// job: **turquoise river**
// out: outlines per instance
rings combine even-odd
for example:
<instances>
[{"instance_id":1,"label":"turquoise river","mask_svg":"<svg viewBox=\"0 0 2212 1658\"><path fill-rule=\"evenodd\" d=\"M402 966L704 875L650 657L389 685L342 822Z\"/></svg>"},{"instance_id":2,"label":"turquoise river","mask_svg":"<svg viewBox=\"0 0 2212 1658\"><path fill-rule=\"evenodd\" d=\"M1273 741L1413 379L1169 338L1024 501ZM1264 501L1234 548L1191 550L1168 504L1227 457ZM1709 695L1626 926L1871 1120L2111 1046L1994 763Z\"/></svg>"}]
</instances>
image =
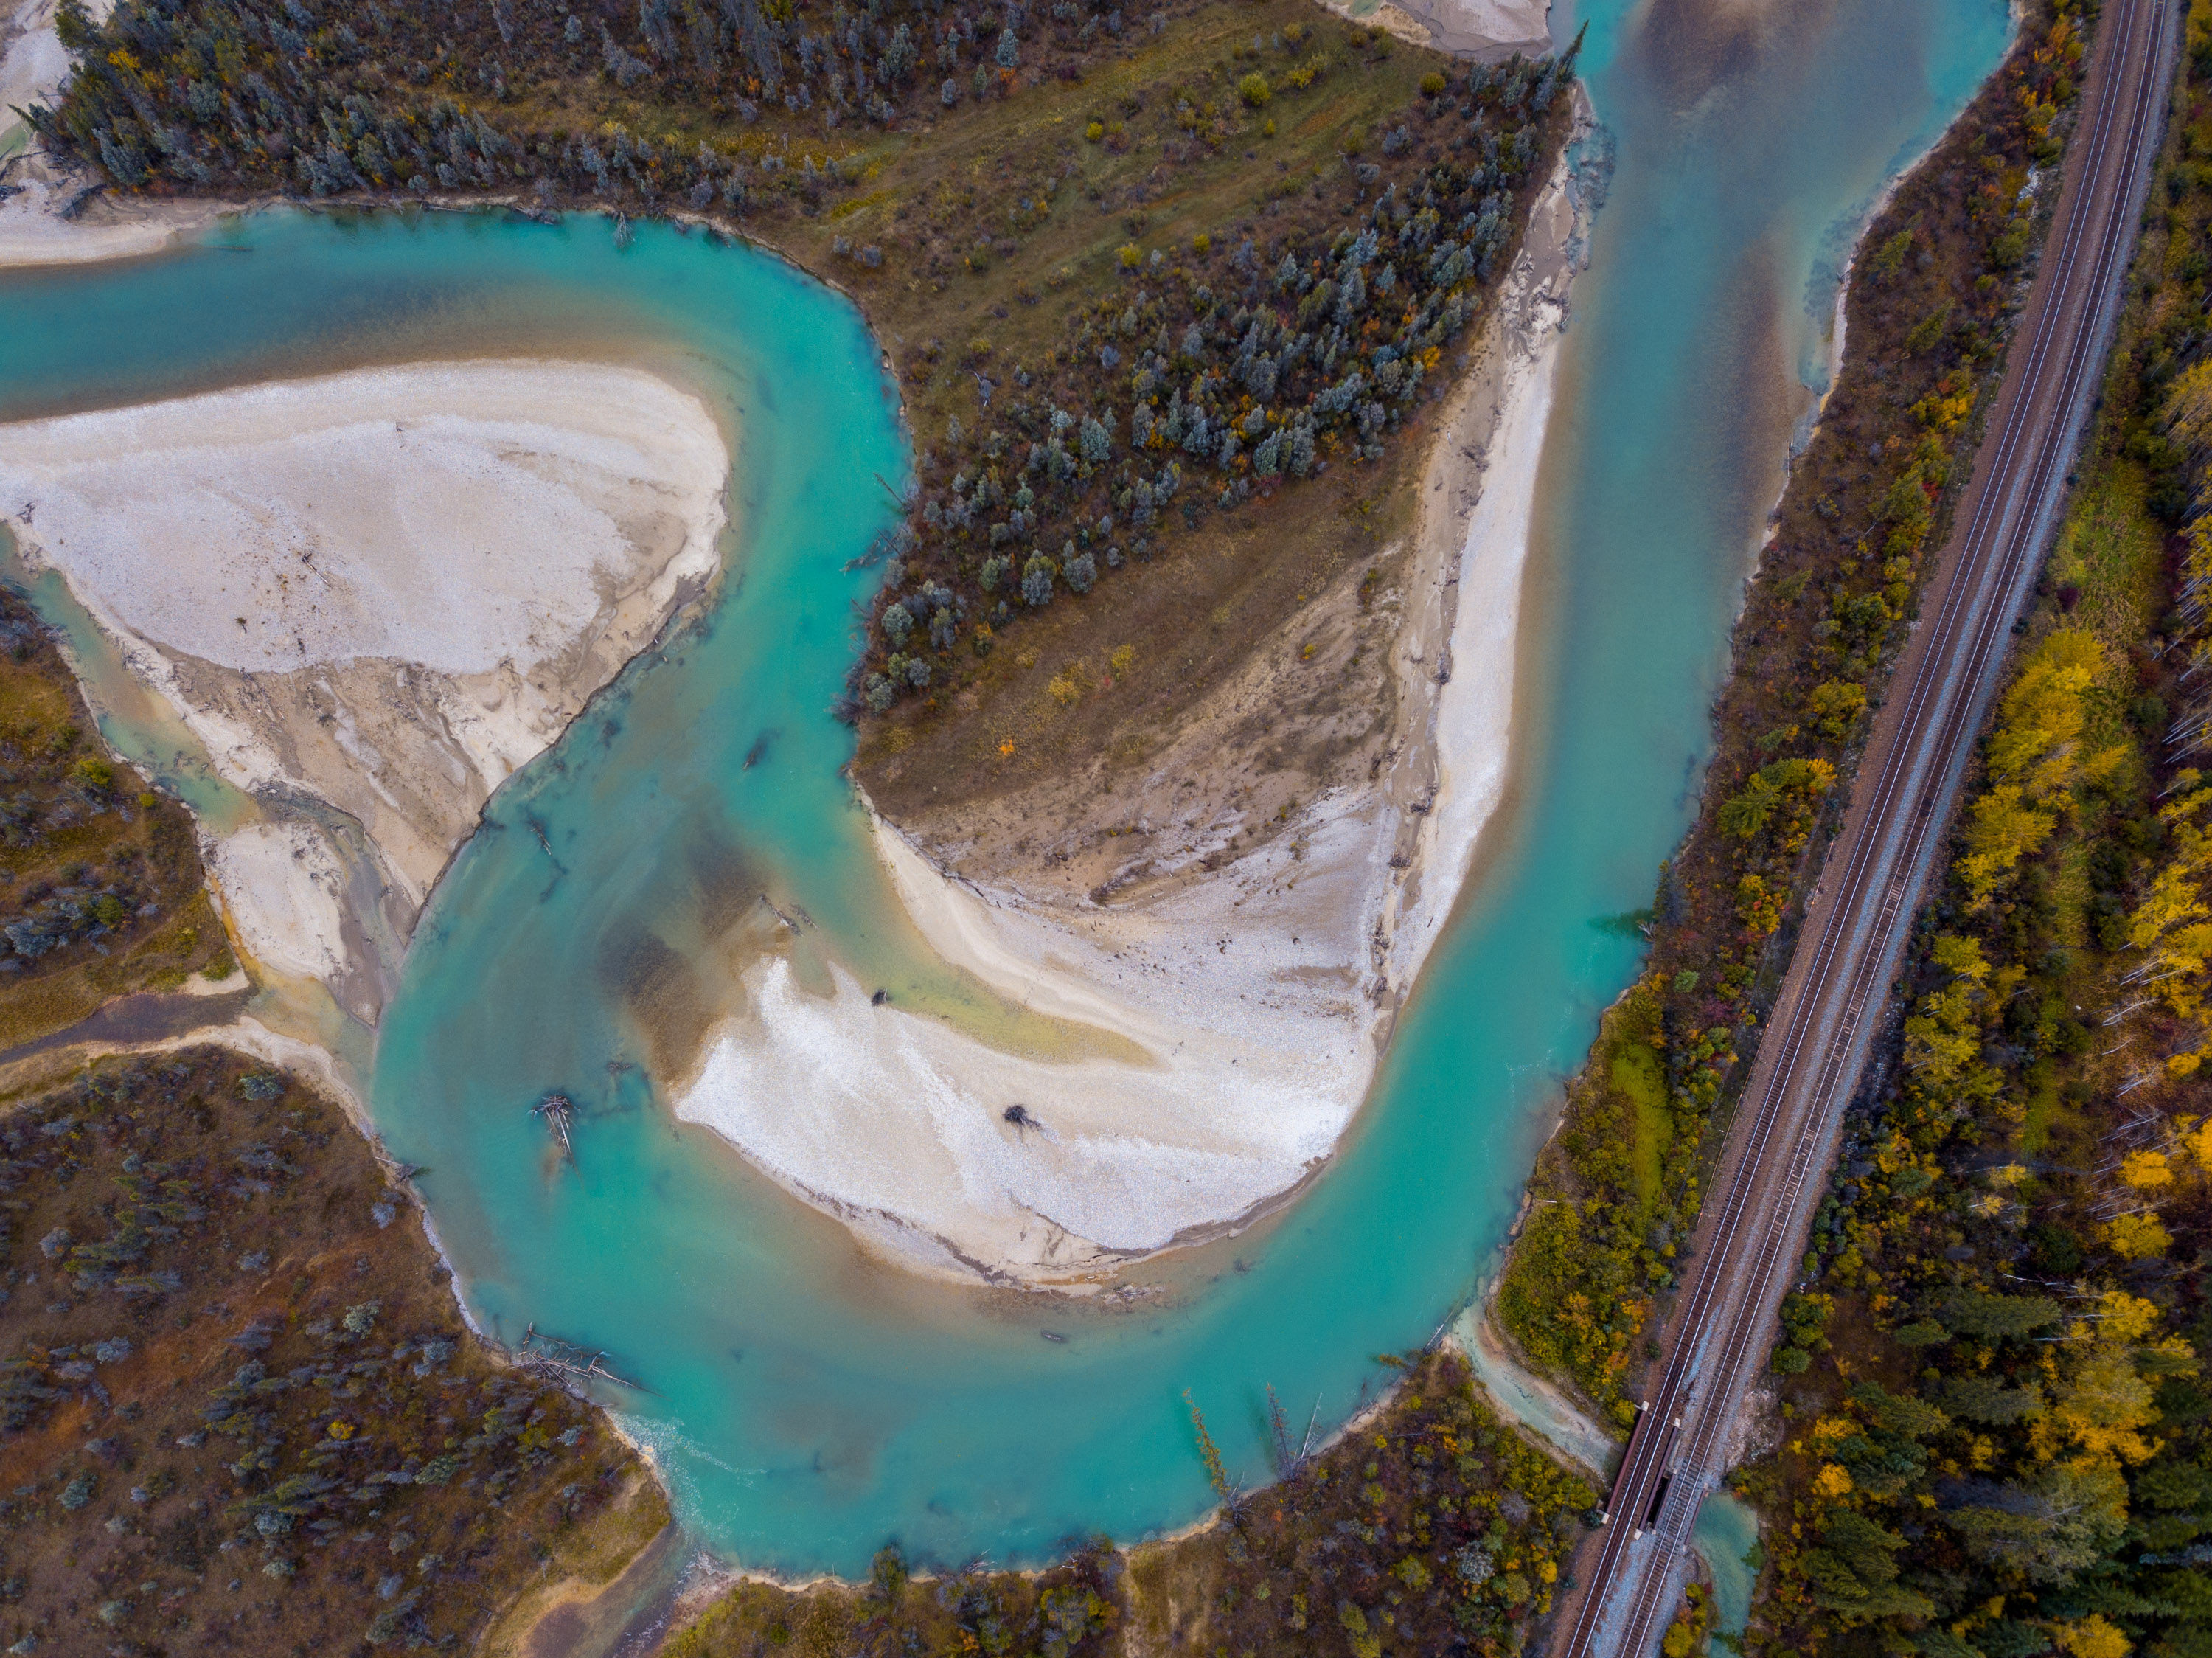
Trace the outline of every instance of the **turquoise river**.
<instances>
[{"instance_id":1,"label":"turquoise river","mask_svg":"<svg viewBox=\"0 0 2212 1658\"><path fill-rule=\"evenodd\" d=\"M1242 1475L1262 1478L1264 1387L1332 1429L1382 1379L1369 1356L1425 1341L1492 1267L1559 1084L1638 960L1633 913L1688 816L1730 620L1790 442L1823 376L1840 263L1884 180L1927 143L1999 59L2008 27L2002 0L1589 0L1577 17L1562 0L1554 27L1590 26L1583 66L1612 167L1559 374L1518 661L1462 668L1521 676L1516 774L1471 888L1418 986L1372 1097L1324 1177L1272 1223L1152 1272L1177 1293L1135 1314L911 1283L667 1112L646 1080L654 1034L637 1016L716 956L757 893L804 908L865 981L952 997L900 927L841 771L852 735L829 716L873 573L863 564L908 465L892 387L861 319L843 299L773 258L659 225L619 249L600 219L543 226L486 216L252 216L160 259L0 277L0 420L359 364L500 353L649 363L706 397L736 445L728 579L698 622L633 665L556 747L504 788L431 901L374 1045L371 1106L394 1154L429 1167L420 1187L477 1320L512 1339L526 1321L605 1348L653 1392L610 1399L659 1458L690 1531L714 1551L763 1569L854 1573L890 1539L925 1561L1032 1561L1085 1534L1132 1538L1188 1523L1211 1503L1182 1399L1188 1388ZM550 1179L524 1105L556 1086L579 1100L580 1170ZM111 728L136 753L161 747L110 698Z\"/></svg>"}]
</instances>

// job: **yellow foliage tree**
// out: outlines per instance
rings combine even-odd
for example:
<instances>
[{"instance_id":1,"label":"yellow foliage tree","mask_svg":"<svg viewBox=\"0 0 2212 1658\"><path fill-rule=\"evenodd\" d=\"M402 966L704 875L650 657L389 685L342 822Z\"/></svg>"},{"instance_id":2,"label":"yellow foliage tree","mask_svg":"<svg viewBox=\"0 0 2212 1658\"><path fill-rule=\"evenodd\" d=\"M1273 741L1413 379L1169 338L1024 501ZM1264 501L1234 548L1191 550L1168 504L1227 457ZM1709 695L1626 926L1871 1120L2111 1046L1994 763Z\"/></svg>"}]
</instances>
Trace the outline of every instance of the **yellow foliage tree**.
<instances>
[{"instance_id":1,"label":"yellow foliage tree","mask_svg":"<svg viewBox=\"0 0 2212 1658\"><path fill-rule=\"evenodd\" d=\"M2174 928L2160 940L2153 958L2159 993L2177 1015L2185 1019L2199 1019L2205 1009L2206 966L2212 959L2212 920L2200 920Z\"/></svg>"},{"instance_id":2,"label":"yellow foliage tree","mask_svg":"<svg viewBox=\"0 0 2212 1658\"><path fill-rule=\"evenodd\" d=\"M2006 783L1978 795L1970 807L1966 835L1967 854L1956 867L1970 893L1975 908L1986 904L2000 881L2025 857L2040 850L2057 825L2056 812L2039 810L2024 799L2021 785Z\"/></svg>"},{"instance_id":3,"label":"yellow foliage tree","mask_svg":"<svg viewBox=\"0 0 2212 1658\"><path fill-rule=\"evenodd\" d=\"M2104 1343L2127 1345L2141 1341L2158 1323L2161 1314L2154 1302L2117 1289L2105 1297L2099 1321L2098 1338Z\"/></svg>"},{"instance_id":4,"label":"yellow foliage tree","mask_svg":"<svg viewBox=\"0 0 2212 1658\"><path fill-rule=\"evenodd\" d=\"M1990 969L1978 942L1970 937L1942 935L1933 943L1931 954L1937 966L1958 976L1978 984L1988 978Z\"/></svg>"},{"instance_id":5,"label":"yellow foliage tree","mask_svg":"<svg viewBox=\"0 0 2212 1658\"><path fill-rule=\"evenodd\" d=\"M2087 632L2069 628L2050 633L2029 655L2004 694L1986 755L1990 787L1972 802L1967 816L1967 853L1957 867L1976 907L1986 903L1997 886L2024 858L2041 850L2071 799L2067 791L2075 783L2106 775L2119 764L2126 751L2118 745L2085 759L2080 741L2087 722L2086 693L2106 661L2102 647Z\"/></svg>"},{"instance_id":6,"label":"yellow foliage tree","mask_svg":"<svg viewBox=\"0 0 2212 1658\"><path fill-rule=\"evenodd\" d=\"M2177 776L2174 795L2159 813L2167 827L2169 854L2154 875L2144 898L2128 917L2128 943L2147 954L2141 970L2146 983L2177 1016L2203 1027L2212 991L2212 905L2207 905L2207 881L2212 878L2212 832L2203 821L2212 803L2212 788L2199 787L2200 774L2186 769ZM2168 1070L2183 1076L2193 1072L2202 1064L2202 1039L2169 1058ZM2212 1165L2212 1143L2198 1153L2209 1169Z\"/></svg>"},{"instance_id":7,"label":"yellow foliage tree","mask_svg":"<svg viewBox=\"0 0 2212 1658\"><path fill-rule=\"evenodd\" d=\"M2185 847L2158 872L2146 897L2130 917L2129 943L2138 948L2148 948L2166 931L2208 913L2197 893L2197 870L2185 856Z\"/></svg>"},{"instance_id":8,"label":"yellow foliage tree","mask_svg":"<svg viewBox=\"0 0 2212 1658\"><path fill-rule=\"evenodd\" d=\"M1864 710L1868 700L1863 686L1851 681L1829 681L1815 688L1808 699L1807 716L1818 724L1823 734L1838 741L1846 736L1857 716Z\"/></svg>"},{"instance_id":9,"label":"yellow foliage tree","mask_svg":"<svg viewBox=\"0 0 2212 1658\"><path fill-rule=\"evenodd\" d=\"M2171 1236L2155 1216L2146 1214L2117 1216L2106 1227L2107 1239L2115 1253L2126 1259L2142 1259L2163 1256L2172 1241Z\"/></svg>"},{"instance_id":10,"label":"yellow foliage tree","mask_svg":"<svg viewBox=\"0 0 2212 1658\"><path fill-rule=\"evenodd\" d=\"M2051 1411L2057 1428L2081 1454L2101 1461L2134 1463L2147 1461L2156 1454L2158 1444L2140 1431L2159 1420L2152 1387L2138 1372L2128 1348L2100 1346L2078 1365L2061 1387Z\"/></svg>"},{"instance_id":11,"label":"yellow foliage tree","mask_svg":"<svg viewBox=\"0 0 2212 1658\"><path fill-rule=\"evenodd\" d=\"M2065 763L2083 728L2087 714L2081 694L2094 681L2103 661L2103 649L2091 635L2080 630L2059 630L2048 635L2027 658L2005 692L1988 753L1989 773L1996 783L2023 782L2039 796L2064 784L2067 773Z\"/></svg>"},{"instance_id":12,"label":"yellow foliage tree","mask_svg":"<svg viewBox=\"0 0 2212 1658\"><path fill-rule=\"evenodd\" d=\"M1971 412L1976 398L1972 378L1963 374L1947 375L1930 393L1912 405L1911 412L1922 425L1936 432L1948 434L1960 428Z\"/></svg>"},{"instance_id":13,"label":"yellow foliage tree","mask_svg":"<svg viewBox=\"0 0 2212 1658\"><path fill-rule=\"evenodd\" d=\"M2212 438L2212 359L2197 363L2175 381L2164 408L2170 440L2183 447L2201 451Z\"/></svg>"},{"instance_id":14,"label":"yellow foliage tree","mask_svg":"<svg viewBox=\"0 0 2212 1658\"><path fill-rule=\"evenodd\" d=\"M1935 941L1933 954L1936 965L1955 975L1950 983L1923 999L1916 1013L1906 1020L1905 1063L1923 1086L1957 1094L1986 1095L1994 1085L1993 1077L1978 1063L1982 1044L1981 1016L1985 1009L2002 1003L2020 978L2019 969L2009 967L1995 975L1975 940L1946 935Z\"/></svg>"},{"instance_id":15,"label":"yellow foliage tree","mask_svg":"<svg viewBox=\"0 0 2212 1658\"><path fill-rule=\"evenodd\" d=\"M2156 1150L2146 1149L2130 1152L2123 1160L2119 1171L2121 1179L2127 1185L2140 1191L2148 1191L2172 1185L2174 1178L2166 1154Z\"/></svg>"},{"instance_id":16,"label":"yellow foliage tree","mask_svg":"<svg viewBox=\"0 0 2212 1658\"><path fill-rule=\"evenodd\" d=\"M2058 1626L2054 1632L2057 1643L2075 1658L2126 1658L2132 1643L2122 1631L2100 1614L2094 1614L2081 1622Z\"/></svg>"},{"instance_id":17,"label":"yellow foliage tree","mask_svg":"<svg viewBox=\"0 0 2212 1658\"><path fill-rule=\"evenodd\" d=\"M1923 1002L1920 1013L1905 1020L1905 1064L1929 1086L1939 1088L1955 1082L1980 1051L1981 1035L1970 990L1955 985L1932 994Z\"/></svg>"},{"instance_id":18,"label":"yellow foliage tree","mask_svg":"<svg viewBox=\"0 0 2212 1658\"><path fill-rule=\"evenodd\" d=\"M1739 879L1736 888L1737 912L1740 919L1753 937L1765 937L1778 930L1782 914L1781 894L1770 891L1762 877L1754 873L1747 873Z\"/></svg>"}]
</instances>

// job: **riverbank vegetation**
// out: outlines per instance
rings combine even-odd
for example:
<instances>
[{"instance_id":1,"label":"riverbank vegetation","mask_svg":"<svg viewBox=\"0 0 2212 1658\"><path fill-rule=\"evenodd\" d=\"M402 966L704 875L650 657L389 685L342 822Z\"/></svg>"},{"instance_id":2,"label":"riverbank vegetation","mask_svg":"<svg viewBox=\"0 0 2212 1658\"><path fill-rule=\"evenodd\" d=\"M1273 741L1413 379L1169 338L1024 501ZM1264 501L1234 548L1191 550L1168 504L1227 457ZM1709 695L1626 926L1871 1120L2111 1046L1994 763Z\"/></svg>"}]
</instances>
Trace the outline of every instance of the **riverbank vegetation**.
<instances>
[{"instance_id":1,"label":"riverbank vegetation","mask_svg":"<svg viewBox=\"0 0 2212 1658\"><path fill-rule=\"evenodd\" d=\"M1402 542L1414 514L1413 485L1469 331L1509 265L1528 204L1547 172L1568 119L1558 64L1493 72L1348 33L1330 51L1346 86L1317 84L1255 108L1222 105L1233 118L1218 160L1176 136L1190 92L1137 84L1121 103L1139 106L1131 155L1078 154L1066 163L1096 204L1068 203L1088 219L1117 198L1177 209L1087 227L1087 247L1047 274L1033 344L985 361L972 347L923 381L948 434L966 433L965 454L944 443L925 458L918 538L890 583L870 646L868 695L880 710L901 654L930 625L973 654L902 658L917 689L864 743L861 771L872 795L892 811L922 804L952 776L963 799L1058 775L1088 755L1109 754L1126 770L1174 728L1173 715L1273 641L1302 604ZM1164 164L1217 175L1185 197ZM988 410L975 376L1012 378Z\"/></svg>"},{"instance_id":2,"label":"riverbank vegetation","mask_svg":"<svg viewBox=\"0 0 2212 1658\"><path fill-rule=\"evenodd\" d=\"M658 1485L587 1404L499 1362L462 1326L450 1287L411 1208L338 1107L301 1084L228 1053L202 1049L101 1064L63 1089L12 1104L0 1123L0 1645L20 1652L308 1652L465 1647L501 1606L578 1560L642 1545L666 1517Z\"/></svg>"},{"instance_id":3,"label":"riverbank vegetation","mask_svg":"<svg viewBox=\"0 0 2212 1658\"><path fill-rule=\"evenodd\" d=\"M2187 58L2112 365L2072 501L1953 837L1951 868L1916 933L1887 1080L1847 1124L1843 1155L1820 1214L1798 1299L1825 1309L1777 1354L1783 1443L1738 1481L1765 1508L1771 1567L1757 1649L2123 1658L2132 1650L2174 1658L2212 1652L2212 1582L2203 1539L2212 1522L2212 1401L2203 1369L2212 1343L2203 1276L2212 1249L2212 1136L2203 1074L2206 695L2205 452L2202 393L2212 375L2203 327L2212 230L2202 158L2212 155L2212 5L2191 6Z\"/></svg>"},{"instance_id":4,"label":"riverbank vegetation","mask_svg":"<svg viewBox=\"0 0 2212 1658\"><path fill-rule=\"evenodd\" d=\"M1529 1359L1573 1386L1618 1428L1633 1418L1626 1388L1656 1349L1646 1344L1676 1281L1729 1110L1790 955L1804 896L1840 815L1849 779L1962 485L2025 287L2025 267L2046 222L2092 12L2062 0L2031 8L2016 50L1893 196L1862 238L1847 296L1849 350L1810 442L1796 460L1734 635L1735 670L1718 702L1702 814L1662 877L1646 929L1652 949L1645 976L1606 1017L1589 1063L1571 1087L1562 1128L1538 1160L1528 1216L1498 1289L1498 1315Z\"/></svg>"},{"instance_id":5,"label":"riverbank vegetation","mask_svg":"<svg viewBox=\"0 0 2212 1658\"><path fill-rule=\"evenodd\" d=\"M1492 1416L1456 1354L1434 1353L1386 1361L1402 1375L1389 1403L1333 1447L1308 1458L1277 1411L1278 1483L1251 1495L1228 1484L1200 1415L1194 1409L1194 1453L1212 1470L1224 1507L1217 1524L1176 1540L1121 1550L1102 1538L1040 1576L973 1570L916 1581L895 1549L884 1551L867 1584L788 1590L762 1583L741 1584L669 1643L667 1658L765 1658L769 1654L877 1652L1082 1655L1177 1650L1261 1655L1519 1652L1551 1611L1561 1571L1596 1495Z\"/></svg>"},{"instance_id":6,"label":"riverbank vegetation","mask_svg":"<svg viewBox=\"0 0 2212 1658\"><path fill-rule=\"evenodd\" d=\"M0 592L0 1051L73 1024L114 995L177 989L194 972L220 980L234 970L227 939L206 894L192 826L181 804L152 791L106 747L56 645L25 602Z\"/></svg>"},{"instance_id":7,"label":"riverbank vegetation","mask_svg":"<svg viewBox=\"0 0 2212 1658\"><path fill-rule=\"evenodd\" d=\"M863 779L893 814L957 783L963 795L1013 787L1098 753L1131 765L1332 577L1369 565L1410 527L1424 438L1567 131L1571 60L1473 67L1294 1L1028 5L568 3L541 0L338 10L296 0L125 0L103 24L65 6L64 35L79 66L40 132L130 192L282 192L309 198L398 202L487 198L702 217L780 249L854 293L888 349L917 442L919 470L856 655L849 710L864 720Z\"/></svg>"}]
</instances>

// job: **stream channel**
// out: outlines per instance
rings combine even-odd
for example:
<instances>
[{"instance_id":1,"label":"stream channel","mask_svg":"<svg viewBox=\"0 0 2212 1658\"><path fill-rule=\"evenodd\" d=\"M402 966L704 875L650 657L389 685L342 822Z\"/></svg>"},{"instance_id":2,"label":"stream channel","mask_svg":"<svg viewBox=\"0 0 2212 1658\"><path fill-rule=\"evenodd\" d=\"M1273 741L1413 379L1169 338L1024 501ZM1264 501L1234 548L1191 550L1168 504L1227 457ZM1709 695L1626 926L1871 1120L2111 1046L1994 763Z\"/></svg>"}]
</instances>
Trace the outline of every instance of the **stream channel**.
<instances>
[{"instance_id":1,"label":"stream channel","mask_svg":"<svg viewBox=\"0 0 2212 1658\"><path fill-rule=\"evenodd\" d=\"M1086 1534L1130 1539L1187 1524L1212 1503L1182 1396L1199 1403L1235 1472L1265 1478L1265 1387L1327 1432L1387 1379L1369 1356L1421 1344L1491 1271L1561 1085L1641 955L1634 920L1692 808L1731 615L1826 359L1840 265L1884 180L1926 145L2000 58L2009 29L2003 0L1586 0L1579 17L1561 0L1554 27L1590 26L1583 65L1611 154L1610 190L1578 287L1542 475L1520 661L1461 669L1519 674L1521 754L1474 882L1425 971L1370 1099L1332 1167L1282 1216L1141 1275L1175 1293L1130 1312L924 1284L861 1256L842 1229L753 1173L705 1129L675 1124L646 1079L673 986L713 963L759 893L806 916L855 975L925 1003L960 998L902 926L841 771L853 739L829 714L876 570L854 565L884 527L908 457L876 344L848 302L772 257L655 224L620 249L599 218L544 226L487 215L254 215L156 259L0 278L0 419L109 405L361 364L483 355L604 357L654 366L705 397L736 446L726 582L698 623L635 662L553 750L503 788L432 899L374 1046L370 1103L393 1154L428 1167L419 1185L478 1323L512 1340L527 1321L604 1349L651 1391L608 1399L658 1457L693 1537L751 1568L857 1575L887 1539L923 1562L1032 1562ZM235 810L191 765L78 627L78 655L111 735L205 810ZM525 1105L555 1087L578 1101L578 1171L550 1172ZM49 582L35 595L57 623L75 608ZM369 1065L359 1031L329 1037Z\"/></svg>"}]
</instances>

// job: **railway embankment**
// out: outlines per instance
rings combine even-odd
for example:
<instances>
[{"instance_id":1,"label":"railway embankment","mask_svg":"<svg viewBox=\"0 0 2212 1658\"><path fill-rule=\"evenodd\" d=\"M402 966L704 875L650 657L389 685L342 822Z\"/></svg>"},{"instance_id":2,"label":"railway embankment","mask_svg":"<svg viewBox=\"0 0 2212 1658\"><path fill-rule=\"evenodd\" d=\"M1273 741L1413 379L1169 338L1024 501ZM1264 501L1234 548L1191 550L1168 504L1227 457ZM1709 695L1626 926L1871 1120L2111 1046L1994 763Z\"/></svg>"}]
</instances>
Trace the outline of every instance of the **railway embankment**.
<instances>
[{"instance_id":1,"label":"railway embankment","mask_svg":"<svg viewBox=\"0 0 2212 1658\"><path fill-rule=\"evenodd\" d=\"M2188 1652L2207 1638L2198 1605L2203 1429L2202 1252L2212 1208L2204 1137L2203 911L2203 583L2212 533L2202 515L2205 366L2200 332L2212 219L2197 185L2212 57L2212 16L2191 7L2179 88L2098 418L1948 853L1907 956L1902 1028L1889 1033L1884 1069L1845 1123L1837 1169L1821 1193L1802 1269L1809 1286L1771 1368L1787 1433L1736 1480L1770 1520L1767 1581L1752 1644L1761 1650L1948 1627L1974 1649Z\"/></svg>"},{"instance_id":2,"label":"railway embankment","mask_svg":"<svg viewBox=\"0 0 2212 1658\"><path fill-rule=\"evenodd\" d=\"M1850 807L1807 907L1804 949L1794 953L1723 1159L1715 1204L1695 1236L1688 1289L1656 1345L1666 1362L1642 1380L1639 1416L1610 1503L1617 1520L1589 1550L1589 1579L1572 1624L1567 1650L1644 1650L1667 1620L1699 1500L1735 1454L1741 1405L1773 1338L1775 1311L1791 1286L1802 1317L1814 1262L1794 1271L1846 1102L1854 1092L1909 933L1917 896L1945 852L1945 829L2043 556L2101 370L2165 115L2170 15L2160 0L2106 9L2050 239L2027 301L1982 444L1892 694L1878 715ZM1993 779L1963 820L1954 875L1979 908L2051 827L2067 788L2107 777L2124 757L2118 748L2087 755L2065 706L2090 675L2094 642L2061 631L2024 661L1983 757ZM1942 1410L1917 1415L1872 1381L1852 1390L1870 1431L1914 1441L1945 1425ZM1956 977L1948 1015L1972 1007L1990 968L1971 941L1953 937L1936 947L1937 963ZM1973 1046L1944 1030L1941 1011L1917 1021L1907 1060L1965 1064ZM1924 1507L1961 1511L1950 1527L1972 1552L1975 1501L1955 1491L1922 1496ZM1990 1494L1986 1514L2023 1512L2024 1492ZM1832 1496L1851 1490L1851 1474L1838 1462L1821 1473ZM1899 1603L1908 1618L1933 1614L1936 1602L1923 1594ZM1793 1339L1779 1357L1784 1371L1804 1369L1805 1350ZM1994 1450L1978 1442L1970 1466L1985 1468ZM1846 1417L1825 1429L1829 1438L1852 1433ZM1943 1112L1964 1117L1968 1105L1953 1096ZM1942 1324L1928 1320L1931 1342L1949 1339ZM1881 1483L1905 1469L1895 1449ZM1956 1283L1942 1304L1977 1292ZM1970 1261L1973 1252L1955 1247L1943 1259Z\"/></svg>"},{"instance_id":3,"label":"railway embankment","mask_svg":"<svg viewBox=\"0 0 2212 1658\"><path fill-rule=\"evenodd\" d=\"M1632 1384L1652 1356L1648 1345L1676 1289L1735 1099L1795 947L1809 895L1975 455L2055 196L2053 169L2072 123L2086 20L2077 6L2040 6L2028 15L2016 50L1866 229L1853 263L1844 308L1850 346L1810 439L1796 460L1733 637L1735 670L1717 702L1701 815L1661 876L1644 924L1652 948L1645 973L1609 1012L1531 1180L1531 1207L1498 1289L1497 1321L1532 1368L1563 1381L1620 1431L1633 1419Z\"/></svg>"}]
</instances>

